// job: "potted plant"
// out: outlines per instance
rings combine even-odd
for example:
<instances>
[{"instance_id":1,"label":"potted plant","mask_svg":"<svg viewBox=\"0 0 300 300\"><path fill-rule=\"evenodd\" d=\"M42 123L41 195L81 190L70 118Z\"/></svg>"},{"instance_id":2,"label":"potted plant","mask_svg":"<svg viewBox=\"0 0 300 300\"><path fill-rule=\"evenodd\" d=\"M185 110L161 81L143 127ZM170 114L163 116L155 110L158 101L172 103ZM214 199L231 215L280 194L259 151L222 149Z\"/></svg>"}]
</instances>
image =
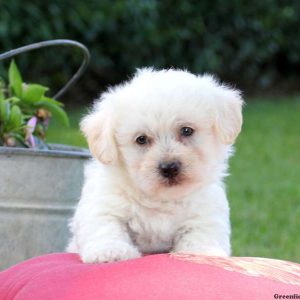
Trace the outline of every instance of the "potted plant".
<instances>
[{"instance_id":1,"label":"potted plant","mask_svg":"<svg viewBox=\"0 0 300 300\"><path fill-rule=\"evenodd\" d=\"M51 117L58 119L63 126L68 126L68 118L61 103L56 99L76 81L84 70L89 60L89 54L84 46L74 41L64 40L53 40L34 44L20 48L1 55L0 59L7 58L23 52L53 45L64 45L80 47L84 52L84 61L77 72L60 92L52 98L47 96L48 88L39 84L28 84L23 82L22 77L15 62L10 63L8 75L8 83L0 80L0 235L1 239L0 256L0 270L23 260L38 255L52 252L63 251L68 239L68 220L79 197L83 178L83 164L90 156L88 150L64 145L48 145L45 141L46 132Z\"/></svg>"}]
</instances>

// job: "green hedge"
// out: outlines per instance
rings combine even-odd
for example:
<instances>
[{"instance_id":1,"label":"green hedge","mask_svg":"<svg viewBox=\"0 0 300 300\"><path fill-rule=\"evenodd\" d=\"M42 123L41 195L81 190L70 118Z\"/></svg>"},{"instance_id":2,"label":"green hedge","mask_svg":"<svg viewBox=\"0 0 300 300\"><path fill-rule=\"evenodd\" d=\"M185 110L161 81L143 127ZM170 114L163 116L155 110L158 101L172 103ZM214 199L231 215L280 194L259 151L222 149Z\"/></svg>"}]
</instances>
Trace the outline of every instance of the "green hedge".
<instances>
[{"instance_id":1,"label":"green hedge","mask_svg":"<svg viewBox=\"0 0 300 300\"><path fill-rule=\"evenodd\" d=\"M80 90L95 93L104 85L117 82L125 78L137 67L153 65L159 67L176 67L187 68L194 72L211 72L242 87L258 86L263 87L270 86L283 78L299 76L300 58L300 40L298 31L300 27L300 1L296 0L279 1L275 0L225 0L178 1L140 0L117 1L105 0L53 0L49 1L29 0L12 0L0 2L0 52L26 44L46 39L65 38L75 39L83 43L92 51L92 63L88 72L80 84ZM30 77L51 77L54 81L53 85L57 87L70 75L79 62L78 54L68 54L68 51L58 50L48 50L21 59L21 64Z\"/></svg>"}]
</instances>

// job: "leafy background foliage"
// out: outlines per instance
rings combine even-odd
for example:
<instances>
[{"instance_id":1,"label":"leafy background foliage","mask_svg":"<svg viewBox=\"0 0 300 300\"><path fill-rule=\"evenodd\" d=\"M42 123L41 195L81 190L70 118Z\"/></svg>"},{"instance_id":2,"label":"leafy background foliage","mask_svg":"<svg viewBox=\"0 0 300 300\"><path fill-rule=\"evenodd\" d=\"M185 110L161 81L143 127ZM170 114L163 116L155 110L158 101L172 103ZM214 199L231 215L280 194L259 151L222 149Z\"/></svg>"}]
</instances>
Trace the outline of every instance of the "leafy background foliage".
<instances>
[{"instance_id":1,"label":"leafy background foliage","mask_svg":"<svg viewBox=\"0 0 300 300\"><path fill-rule=\"evenodd\" d=\"M75 39L87 45L92 54L92 62L89 69L81 83L68 97L73 102L94 97L104 86L121 81L134 71L136 67L146 66L187 68L194 72L211 72L216 74L223 80L231 82L250 93L255 94L271 89L281 93L287 89L297 91L300 71L300 41L298 31L300 24L300 2L296 0L279 1L275 0L255 0L250 2L243 0L212 1L206 0L198 1L119 0L115 1L103 0L77 1L65 0L40 1L34 0L12 0L0 2L0 51L8 50L26 44L46 39L65 38ZM21 70L27 70L25 77L32 81L42 76L43 83L58 88L65 82L80 62L80 54L55 49L41 51L21 57Z\"/></svg>"}]
</instances>

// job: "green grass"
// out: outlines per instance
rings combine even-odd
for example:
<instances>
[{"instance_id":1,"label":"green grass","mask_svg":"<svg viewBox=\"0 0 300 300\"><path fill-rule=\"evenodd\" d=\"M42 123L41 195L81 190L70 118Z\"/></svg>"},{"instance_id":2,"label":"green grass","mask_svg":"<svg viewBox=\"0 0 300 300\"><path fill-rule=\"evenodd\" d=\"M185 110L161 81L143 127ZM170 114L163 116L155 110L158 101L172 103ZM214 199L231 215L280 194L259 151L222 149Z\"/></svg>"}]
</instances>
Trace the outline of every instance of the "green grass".
<instances>
[{"instance_id":1,"label":"green grass","mask_svg":"<svg viewBox=\"0 0 300 300\"><path fill-rule=\"evenodd\" d=\"M230 176L226 179L231 210L233 254L237 256L256 256L286 259L300 262L300 101L294 98L283 101L268 101L261 99L249 102L244 108L244 123L243 130L236 144L236 153L230 162ZM78 131L78 121L83 112L79 110L71 113L71 125L70 129L64 129L54 124L50 131L48 141L82 146L86 146L84 139Z\"/></svg>"},{"instance_id":2,"label":"green grass","mask_svg":"<svg viewBox=\"0 0 300 300\"><path fill-rule=\"evenodd\" d=\"M230 201L233 233L232 240L234 254L240 256L259 256L288 259L300 262L300 134L300 101L295 99L289 99L289 101L273 102L259 101L246 105L244 113L244 124L242 133L236 142L236 154L231 161L231 175L228 179L228 192Z\"/></svg>"}]
</instances>

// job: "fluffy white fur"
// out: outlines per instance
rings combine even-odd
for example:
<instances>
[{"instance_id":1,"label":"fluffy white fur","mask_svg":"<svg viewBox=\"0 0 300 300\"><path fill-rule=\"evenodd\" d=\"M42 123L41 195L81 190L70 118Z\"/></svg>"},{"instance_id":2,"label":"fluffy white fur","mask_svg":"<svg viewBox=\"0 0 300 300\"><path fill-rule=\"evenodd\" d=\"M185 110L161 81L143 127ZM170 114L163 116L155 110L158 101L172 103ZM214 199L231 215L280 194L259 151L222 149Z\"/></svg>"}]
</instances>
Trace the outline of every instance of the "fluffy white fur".
<instances>
[{"instance_id":1,"label":"fluffy white fur","mask_svg":"<svg viewBox=\"0 0 300 300\"><path fill-rule=\"evenodd\" d=\"M86 165L84 185L80 201L71 224L72 237L67 251L79 253L84 263L107 262L135 258L147 253L174 252L197 253L207 255L230 256L230 232L229 209L222 179L226 175L227 161L231 152L231 146L239 133L242 125L242 101L239 91L220 84L211 75L197 76L185 71L140 69L130 81L105 92L95 104L93 110L82 120L81 129L87 138L91 152L95 159ZM172 184L158 172L158 167L161 162L174 160L181 161L182 168L177 181ZM193 136L185 137L180 135L180 129L186 126L194 128ZM141 135L146 135L150 142L146 145L137 145L136 138Z\"/></svg>"}]
</instances>

